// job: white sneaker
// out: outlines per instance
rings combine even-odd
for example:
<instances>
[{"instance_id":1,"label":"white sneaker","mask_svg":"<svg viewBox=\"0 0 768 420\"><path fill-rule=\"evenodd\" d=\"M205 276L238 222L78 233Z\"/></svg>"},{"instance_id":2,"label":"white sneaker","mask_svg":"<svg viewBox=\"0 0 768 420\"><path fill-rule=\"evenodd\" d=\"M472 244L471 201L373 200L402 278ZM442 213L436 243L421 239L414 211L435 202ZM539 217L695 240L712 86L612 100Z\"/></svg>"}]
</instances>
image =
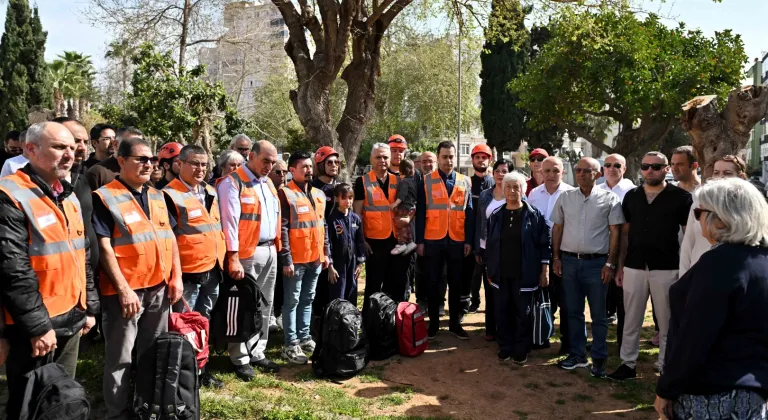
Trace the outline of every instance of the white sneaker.
<instances>
[{"instance_id":1,"label":"white sneaker","mask_svg":"<svg viewBox=\"0 0 768 420\"><path fill-rule=\"evenodd\" d=\"M299 347L305 352L309 353L313 353L314 352L316 347L316 343L310 338L309 339L302 341L299 343Z\"/></svg>"},{"instance_id":2,"label":"white sneaker","mask_svg":"<svg viewBox=\"0 0 768 420\"><path fill-rule=\"evenodd\" d=\"M281 356L290 362L296 364L307 364L308 360L307 356L303 353L302 349L297 345L292 346L285 346L281 352Z\"/></svg>"},{"instance_id":3,"label":"white sneaker","mask_svg":"<svg viewBox=\"0 0 768 420\"><path fill-rule=\"evenodd\" d=\"M399 244L391 251L391 255L398 255L406 251L407 247L407 245L405 244Z\"/></svg>"},{"instance_id":4,"label":"white sneaker","mask_svg":"<svg viewBox=\"0 0 768 420\"><path fill-rule=\"evenodd\" d=\"M414 251L417 247L417 245L413 242L406 244L406 248L404 254L409 254Z\"/></svg>"}]
</instances>

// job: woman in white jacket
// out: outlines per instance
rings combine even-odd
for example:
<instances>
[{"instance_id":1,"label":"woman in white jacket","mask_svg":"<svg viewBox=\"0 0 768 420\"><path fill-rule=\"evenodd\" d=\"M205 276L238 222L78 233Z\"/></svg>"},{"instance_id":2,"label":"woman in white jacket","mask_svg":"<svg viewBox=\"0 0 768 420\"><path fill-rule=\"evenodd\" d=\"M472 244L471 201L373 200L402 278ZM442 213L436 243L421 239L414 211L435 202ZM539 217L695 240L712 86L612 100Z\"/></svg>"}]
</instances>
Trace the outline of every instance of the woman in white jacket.
<instances>
[{"instance_id":1,"label":"woman in white jacket","mask_svg":"<svg viewBox=\"0 0 768 420\"><path fill-rule=\"evenodd\" d=\"M681 277L698 261L702 254L712 248L711 244L703 237L700 223L695 218L693 214L693 210L698 207L698 202L695 198L689 214L685 232L680 251L679 277ZM745 162L739 157L732 155L725 155L716 159L711 179L735 177L747 179Z\"/></svg>"}]
</instances>

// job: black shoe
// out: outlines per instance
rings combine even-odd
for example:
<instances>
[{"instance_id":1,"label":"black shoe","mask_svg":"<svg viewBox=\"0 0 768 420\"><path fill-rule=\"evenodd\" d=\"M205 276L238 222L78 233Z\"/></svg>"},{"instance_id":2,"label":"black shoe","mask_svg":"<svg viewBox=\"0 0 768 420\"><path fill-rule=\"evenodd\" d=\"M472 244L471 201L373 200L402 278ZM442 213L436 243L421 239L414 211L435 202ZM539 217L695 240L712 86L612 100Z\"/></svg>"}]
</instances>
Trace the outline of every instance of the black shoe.
<instances>
[{"instance_id":1,"label":"black shoe","mask_svg":"<svg viewBox=\"0 0 768 420\"><path fill-rule=\"evenodd\" d=\"M431 323L428 329L428 335L427 337L429 341L431 341L435 339L438 331L439 331L439 327L436 323L434 327Z\"/></svg>"},{"instance_id":2,"label":"black shoe","mask_svg":"<svg viewBox=\"0 0 768 420\"><path fill-rule=\"evenodd\" d=\"M605 363L605 359L593 359L593 363L591 369L591 376L598 378L604 378L606 375Z\"/></svg>"},{"instance_id":3,"label":"black shoe","mask_svg":"<svg viewBox=\"0 0 768 420\"><path fill-rule=\"evenodd\" d=\"M524 357L513 357L513 362L517 364L522 366L523 365L526 363L527 363L527 356L522 356Z\"/></svg>"},{"instance_id":4,"label":"black shoe","mask_svg":"<svg viewBox=\"0 0 768 420\"><path fill-rule=\"evenodd\" d=\"M245 382L248 382L254 378L255 374L252 368L247 364L245 365L233 365L234 372L238 378Z\"/></svg>"},{"instance_id":5,"label":"black shoe","mask_svg":"<svg viewBox=\"0 0 768 420\"><path fill-rule=\"evenodd\" d=\"M255 367L262 371L266 373L276 373L280 371L280 366L274 362L266 358L257 361L251 362L251 366Z\"/></svg>"},{"instance_id":6,"label":"black shoe","mask_svg":"<svg viewBox=\"0 0 768 420\"><path fill-rule=\"evenodd\" d=\"M479 302L477 303L473 303L469 306L468 311L470 313L475 313L478 311L479 307Z\"/></svg>"},{"instance_id":7,"label":"black shoe","mask_svg":"<svg viewBox=\"0 0 768 420\"><path fill-rule=\"evenodd\" d=\"M570 355L570 348L567 346L563 346L562 343L560 349L558 352L558 356L566 356Z\"/></svg>"},{"instance_id":8,"label":"black shoe","mask_svg":"<svg viewBox=\"0 0 768 420\"><path fill-rule=\"evenodd\" d=\"M469 334L460 326L457 326L449 328L449 332L455 336L457 338L463 340L469 340Z\"/></svg>"},{"instance_id":9,"label":"black shoe","mask_svg":"<svg viewBox=\"0 0 768 420\"><path fill-rule=\"evenodd\" d=\"M567 370L572 370L578 368L588 368L589 364L586 358L572 355L569 355L566 359L559 362L558 365L561 368Z\"/></svg>"},{"instance_id":10,"label":"black shoe","mask_svg":"<svg viewBox=\"0 0 768 420\"><path fill-rule=\"evenodd\" d=\"M500 351L497 355L498 360L501 361L507 361L511 359L511 352L504 351Z\"/></svg>"},{"instance_id":11,"label":"black shoe","mask_svg":"<svg viewBox=\"0 0 768 420\"><path fill-rule=\"evenodd\" d=\"M607 376L610 379L619 381L623 380L634 379L637 377L635 368L632 368L622 363L615 371Z\"/></svg>"},{"instance_id":12,"label":"black shoe","mask_svg":"<svg viewBox=\"0 0 768 420\"><path fill-rule=\"evenodd\" d=\"M200 382L202 387L220 389L224 387L224 383L216 378L208 372L206 368L203 368L203 371L200 376Z\"/></svg>"}]
</instances>

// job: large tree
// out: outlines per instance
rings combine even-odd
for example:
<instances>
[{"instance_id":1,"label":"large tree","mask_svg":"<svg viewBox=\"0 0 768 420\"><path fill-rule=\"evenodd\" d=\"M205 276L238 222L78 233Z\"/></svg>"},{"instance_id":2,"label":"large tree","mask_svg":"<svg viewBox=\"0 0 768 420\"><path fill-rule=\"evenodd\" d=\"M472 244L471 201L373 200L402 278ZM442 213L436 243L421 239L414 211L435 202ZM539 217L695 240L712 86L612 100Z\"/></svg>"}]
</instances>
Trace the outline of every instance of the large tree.
<instances>
[{"instance_id":1,"label":"large tree","mask_svg":"<svg viewBox=\"0 0 768 420\"><path fill-rule=\"evenodd\" d=\"M742 66L746 60L741 38L730 31L717 32L713 38L705 37L699 30L687 30L682 24L676 28L668 28L654 14L642 19L627 11L608 9L580 12L567 8L552 21L552 38L545 46L526 74L511 83L512 89L521 97L520 106L530 113L532 127L545 127L553 124L576 133L604 152L624 154L627 158L631 177L636 174L640 156L646 151L660 147L662 141L678 123L680 104L692 97L704 93L713 93L723 96L742 78ZM597 138L588 122L589 117L608 118L620 127L613 145L603 143Z\"/></svg>"},{"instance_id":2,"label":"large tree","mask_svg":"<svg viewBox=\"0 0 768 420\"><path fill-rule=\"evenodd\" d=\"M10 0L7 8L4 33L0 42L0 132L5 132L11 129L21 129L27 125L27 115L30 108L35 105L49 106L51 100L45 65L42 59L47 34L42 31L37 10L31 11L27 0Z\"/></svg>"}]
</instances>

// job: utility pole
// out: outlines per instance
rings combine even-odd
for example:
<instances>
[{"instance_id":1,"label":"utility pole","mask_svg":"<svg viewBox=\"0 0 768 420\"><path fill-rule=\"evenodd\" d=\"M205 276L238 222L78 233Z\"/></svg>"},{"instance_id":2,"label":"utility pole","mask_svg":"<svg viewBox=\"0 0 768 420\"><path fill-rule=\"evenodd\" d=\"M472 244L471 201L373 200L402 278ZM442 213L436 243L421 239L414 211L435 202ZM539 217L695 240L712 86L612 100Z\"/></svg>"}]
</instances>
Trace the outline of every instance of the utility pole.
<instances>
[{"instance_id":1,"label":"utility pole","mask_svg":"<svg viewBox=\"0 0 768 420\"><path fill-rule=\"evenodd\" d=\"M456 169L460 174L461 162L461 121L462 99L462 27L459 23L459 35L458 39L459 43L458 48L458 89L457 112L457 136L456 159L457 160Z\"/></svg>"}]
</instances>

